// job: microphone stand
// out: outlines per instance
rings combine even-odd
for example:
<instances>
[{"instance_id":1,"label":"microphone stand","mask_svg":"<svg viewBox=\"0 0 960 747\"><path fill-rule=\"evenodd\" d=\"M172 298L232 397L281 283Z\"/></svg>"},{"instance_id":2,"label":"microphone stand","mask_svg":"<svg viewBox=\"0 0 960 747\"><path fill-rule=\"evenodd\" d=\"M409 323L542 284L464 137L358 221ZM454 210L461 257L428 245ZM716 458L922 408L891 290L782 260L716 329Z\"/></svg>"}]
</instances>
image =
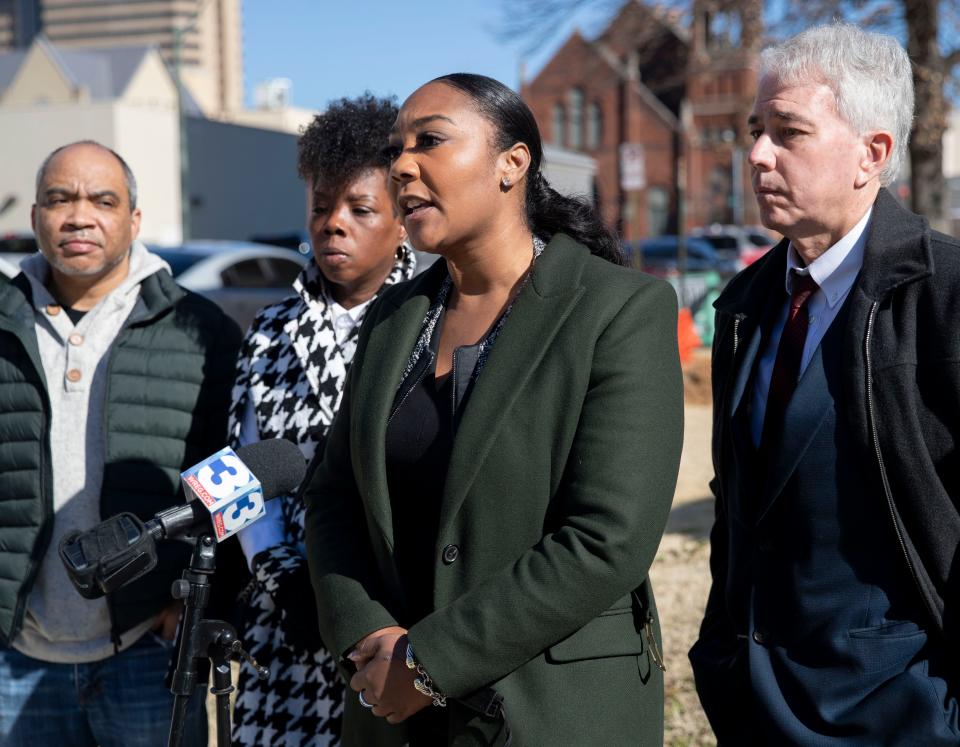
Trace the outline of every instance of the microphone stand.
<instances>
[{"instance_id":1,"label":"microphone stand","mask_svg":"<svg viewBox=\"0 0 960 747\"><path fill-rule=\"evenodd\" d=\"M185 718L189 699L197 684L197 662L203 659L210 659L213 684L210 690L216 697L217 747L231 747L231 718L229 697L233 690L230 666L231 659L244 659L254 667L260 680L269 677L269 670L261 666L244 650L233 626L223 621L205 619L204 615L210 598L211 585L210 578L215 569L216 543L211 534L204 534L197 539L189 568L183 571L182 578L173 582L171 592L174 598L184 600L184 612L178 643L177 666L173 674L171 690L175 697L167 747L181 747L183 743Z\"/></svg>"}]
</instances>

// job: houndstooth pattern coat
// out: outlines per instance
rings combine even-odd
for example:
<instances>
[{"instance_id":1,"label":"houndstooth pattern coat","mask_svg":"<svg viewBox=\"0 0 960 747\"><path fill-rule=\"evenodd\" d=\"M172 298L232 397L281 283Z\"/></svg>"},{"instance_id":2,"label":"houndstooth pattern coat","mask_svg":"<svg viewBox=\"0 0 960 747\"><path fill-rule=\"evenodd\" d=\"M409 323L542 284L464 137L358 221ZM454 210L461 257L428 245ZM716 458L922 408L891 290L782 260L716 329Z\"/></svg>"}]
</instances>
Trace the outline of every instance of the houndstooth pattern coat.
<instances>
[{"instance_id":1,"label":"houndstooth pattern coat","mask_svg":"<svg viewBox=\"0 0 960 747\"><path fill-rule=\"evenodd\" d=\"M304 505L289 494L275 499L281 501L285 541L263 551L253 559L254 578L243 595L241 633L245 646L270 672L268 679L260 682L248 665L241 666L234 715L233 744L254 747L324 747L339 744L344 688L331 655L322 647L316 621L315 603L304 554ZM285 438L299 444L308 463L321 445L339 405L346 374L355 351L359 323L342 344L337 342L330 306L332 302L319 269L311 261L294 283L295 295L259 311L241 347L230 415L230 443L236 448L246 412L253 409L260 438ZM395 265L384 285L411 278L416 260L407 250Z\"/></svg>"}]
</instances>

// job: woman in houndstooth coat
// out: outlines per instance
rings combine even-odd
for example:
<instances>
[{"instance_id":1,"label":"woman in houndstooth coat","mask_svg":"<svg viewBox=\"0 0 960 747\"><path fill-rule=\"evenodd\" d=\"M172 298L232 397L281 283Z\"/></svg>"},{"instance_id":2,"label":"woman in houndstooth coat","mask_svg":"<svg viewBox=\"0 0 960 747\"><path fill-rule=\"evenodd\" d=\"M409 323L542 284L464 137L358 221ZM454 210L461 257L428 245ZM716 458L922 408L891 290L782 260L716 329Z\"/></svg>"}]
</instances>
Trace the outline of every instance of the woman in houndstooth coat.
<instances>
[{"instance_id":1,"label":"woman in houndstooth coat","mask_svg":"<svg viewBox=\"0 0 960 747\"><path fill-rule=\"evenodd\" d=\"M416 260L404 244L406 235L387 191L388 162L382 151L397 112L394 102L368 96L334 103L308 127L299 140L299 171L308 189L310 233L314 257L294 283L294 295L257 313L240 351L230 424L233 447L265 438L285 438L299 444L308 463L323 449L323 440L337 410L363 318L381 288L412 277ZM233 744L261 747L276 745L326 746L339 744L344 685L318 634L315 604L304 555L304 504L291 494L267 503L267 515L238 535L253 578L242 598L242 637L248 650L271 671L267 681L259 681L249 666L241 667L233 726Z\"/></svg>"}]
</instances>

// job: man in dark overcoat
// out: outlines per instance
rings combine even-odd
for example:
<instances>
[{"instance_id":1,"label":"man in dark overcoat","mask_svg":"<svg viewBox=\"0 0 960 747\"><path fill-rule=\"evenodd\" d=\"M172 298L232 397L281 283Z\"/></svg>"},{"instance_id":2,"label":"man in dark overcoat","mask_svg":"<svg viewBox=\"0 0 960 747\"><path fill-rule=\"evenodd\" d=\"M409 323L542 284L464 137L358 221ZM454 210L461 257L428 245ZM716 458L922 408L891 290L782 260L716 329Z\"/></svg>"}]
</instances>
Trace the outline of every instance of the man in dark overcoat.
<instances>
[{"instance_id":1,"label":"man in dark overcoat","mask_svg":"<svg viewBox=\"0 0 960 747\"><path fill-rule=\"evenodd\" d=\"M913 112L911 62L896 40L840 23L809 30L762 54L757 96L749 121L752 181L763 223L786 237L768 255L732 280L718 300L713 369L716 522L711 536L713 584L699 638L690 653L700 698L721 745L956 745L960 740L957 697L960 582L960 462L957 457L960 407L960 243L930 229L926 220L903 209L887 190L904 158Z\"/></svg>"}]
</instances>

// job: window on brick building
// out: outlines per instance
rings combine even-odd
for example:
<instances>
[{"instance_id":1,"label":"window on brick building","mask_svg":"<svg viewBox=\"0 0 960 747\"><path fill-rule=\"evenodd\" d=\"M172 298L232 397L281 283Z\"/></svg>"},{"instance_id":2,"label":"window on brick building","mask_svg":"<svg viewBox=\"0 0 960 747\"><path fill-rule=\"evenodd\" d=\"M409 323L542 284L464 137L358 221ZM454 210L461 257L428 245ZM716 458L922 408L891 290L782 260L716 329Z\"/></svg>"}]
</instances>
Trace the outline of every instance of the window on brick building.
<instances>
[{"instance_id":1,"label":"window on brick building","mask_svg":"<svg viewBox=\"0 0 960 747\"><path fill-rule=\"evenodd\" d=\"M553 107L552 128L553 142L557 145L561 147L565 145L565 133L566 115L565 108L562 104L558 103Z\"/></svg>"},{"instance_id":2,"label":"window on brick building","mask_svg":"<svg viewBox=\"0 0 960 747\"><path fill-rule=\"evenodd\" d=\"M583 145L583 94L580 89L574 88L569 92L569 144L572 149L581 149Z\"/></svg>"},{"instance_id":3,"label":"window on brick building","mask_svg":"<svg viewBox=\"0 0 960 747\"><path fill-rule=\"evenodd\" d=\"M663 187L653 186L646 189L647 206L647 232L649 236L658 236L666 233L669 216L669 195L667 189Z\"/></svg>"},{"instance_id":4,"label":"window on brick building","mask_svg":"<svg viewBox=\"0 0 960 747\"><path fill-rule=\"evenodd\" d=\"M587 147L590 149L598 149L602 143L602 113L600 107L597 103L591 103L588 108L587 115Z\"/></svg>"}]
</instances>

